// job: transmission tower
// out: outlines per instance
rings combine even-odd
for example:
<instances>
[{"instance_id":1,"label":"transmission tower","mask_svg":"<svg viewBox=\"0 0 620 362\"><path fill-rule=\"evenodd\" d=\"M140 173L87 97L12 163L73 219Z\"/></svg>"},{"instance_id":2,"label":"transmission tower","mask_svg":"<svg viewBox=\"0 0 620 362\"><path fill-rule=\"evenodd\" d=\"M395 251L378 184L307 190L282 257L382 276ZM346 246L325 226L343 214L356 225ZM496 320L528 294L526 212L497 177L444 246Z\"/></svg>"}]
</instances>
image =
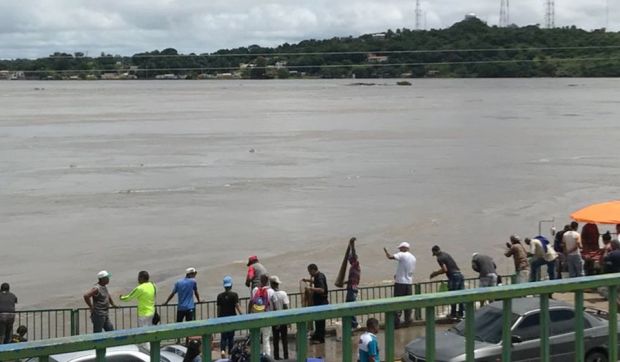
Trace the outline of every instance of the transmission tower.
<instances>
[{"instance_id":1,"label":"transmission tower","mask_svg":"<svg viewBox=\"0 0 620 362\"><path fill-rule=\"evenodd\" d=\"M555 0L546 0L545 9L545 27L549 29L556 27L555 26Z\"/></svg>"},{"instance_id":2,"label":"transmission tower","mask_svg":"<svg viewBox=\"0 0 620 362\"><path fill-rule=\"evenodd\" d=\"M500 6L500 13L499 26L502 27L506 27L508 26L510 21L509 4L509 0L499 0L501 1Z\"/></svg>"},{"instance_id":3,"label":"transmission tower","mask_svg":"<svg viewBox=\"0 0 620 362\"><path fill-rule=\"evenodd\" d=\"M415 17L415 29L417 30L421 30L421 20L422 12L420 2L420 0L416 0Z\"/></svg>"}]
</instances>

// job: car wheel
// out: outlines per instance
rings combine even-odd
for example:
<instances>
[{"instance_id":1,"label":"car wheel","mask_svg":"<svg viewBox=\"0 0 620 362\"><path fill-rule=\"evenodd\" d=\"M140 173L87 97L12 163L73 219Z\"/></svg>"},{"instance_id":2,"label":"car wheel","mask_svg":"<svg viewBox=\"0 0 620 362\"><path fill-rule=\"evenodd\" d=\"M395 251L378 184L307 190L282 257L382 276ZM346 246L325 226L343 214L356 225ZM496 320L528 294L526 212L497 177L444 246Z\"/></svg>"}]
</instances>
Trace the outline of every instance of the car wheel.
<instances>
[{"instance_id":1,"label":"car wheel","mask_svg":"<svg viewBox=\"0 0 620 362\"><path fill-rule=\"evenodd\" d=\"M587 354L585 360L585 362L608 362L608 357L606 353L607 352L596 350L598 351L593 351Z\"/></svg>"}]
</instances>

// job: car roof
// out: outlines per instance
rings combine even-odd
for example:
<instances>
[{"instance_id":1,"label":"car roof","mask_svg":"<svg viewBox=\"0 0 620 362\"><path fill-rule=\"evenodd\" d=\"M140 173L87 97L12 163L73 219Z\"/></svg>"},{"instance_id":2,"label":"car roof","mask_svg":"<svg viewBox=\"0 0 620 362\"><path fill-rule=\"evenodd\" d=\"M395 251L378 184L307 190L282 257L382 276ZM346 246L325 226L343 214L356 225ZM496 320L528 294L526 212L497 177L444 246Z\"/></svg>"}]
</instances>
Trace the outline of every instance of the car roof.
<instances>
[{"instance_id":1,"label":"car roof","mask_svg":"<svg viewBox=\"0 0 620 362\"><path fill-rule=\"evenodd\" d=\"M85 351L80 351L61 354L50 356L52 360L60 362L69 361L79 358L91 356L95 356L96 353L95 350L83 350ZM126 345L124 346L110 347L106 349L106 354L117 352L140 352L139 346L135 345Z\"/></svg>"},{"instance_id":2,"label":"car roof","mask_svg":"<svg viewBox=\"0 0 620 362\"><path fill-rule=\"evenodd\" d=\"M524 315L531 311L540 310L540 298L536 297L525 297L523 298L516 298L512 299L512 314ZM549 299L549 308L563 308L574 309L573 306L565 302L557 300ZM500 309L503 307L503 303L500 299L500 301L496 301L490 304L490 306Z\"/></svg>"}]
</instances>

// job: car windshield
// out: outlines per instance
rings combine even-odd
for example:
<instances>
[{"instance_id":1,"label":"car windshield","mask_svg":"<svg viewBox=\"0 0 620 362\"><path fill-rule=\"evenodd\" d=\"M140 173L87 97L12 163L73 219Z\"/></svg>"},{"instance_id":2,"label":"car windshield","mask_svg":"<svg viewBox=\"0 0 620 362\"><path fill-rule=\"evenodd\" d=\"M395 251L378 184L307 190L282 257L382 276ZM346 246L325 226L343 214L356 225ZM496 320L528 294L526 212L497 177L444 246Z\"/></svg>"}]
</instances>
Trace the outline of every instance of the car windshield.
<instances>
[{"instance_id":1,"label":"car windshield","mask_svg":"<svg viewBox=\"0 0 620 362\"><path fill-rule=\"evenodd\" d=\"M502 310L494 307L487 306L476 311L474 326L476 340L491 343L498 343L501 341L502 331ZM462 321L450 329L452 331L460 335L464 335L465 327L465 321ZM516 320L518 316L513 313L512 322Z\"/></svg>"}]
</instances>

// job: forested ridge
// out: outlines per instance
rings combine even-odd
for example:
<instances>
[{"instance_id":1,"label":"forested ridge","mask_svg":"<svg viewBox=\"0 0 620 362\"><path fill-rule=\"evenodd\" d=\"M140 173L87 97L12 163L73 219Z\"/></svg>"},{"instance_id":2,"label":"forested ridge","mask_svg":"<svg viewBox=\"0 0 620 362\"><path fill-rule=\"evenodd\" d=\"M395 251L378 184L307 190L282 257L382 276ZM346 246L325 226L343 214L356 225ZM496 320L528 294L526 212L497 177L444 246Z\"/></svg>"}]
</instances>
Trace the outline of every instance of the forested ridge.
<instances>
[{"instance_id":1,"label":"forested ridge","mask_svg":"<svg viewBox=\"0 0 620 362\"><path fill-rule=\"evenodd\" d=\"M295 44L285 44L272 48L254 45L202 54L180 54L173 48L140 53L129 56L113 55L103 53L95 57L79 53L70 54L58 52L44 58L0 60L0 72L24 72L22 79L99 79L104 74L122 74L132 78L149 79L166 74L181 78L209 78L225 76L236 78L258 78L319 77L323 78L432 77L620 77L620 33L601 30L587 31L573 27L545 29L535 26L498 28L489 26L476 18L459 22L446 29L423 31L405 29L389 30L384 33L363 35L358 37L336 37L324 40L305 40Z\"/></svg>"}]
</instances>

